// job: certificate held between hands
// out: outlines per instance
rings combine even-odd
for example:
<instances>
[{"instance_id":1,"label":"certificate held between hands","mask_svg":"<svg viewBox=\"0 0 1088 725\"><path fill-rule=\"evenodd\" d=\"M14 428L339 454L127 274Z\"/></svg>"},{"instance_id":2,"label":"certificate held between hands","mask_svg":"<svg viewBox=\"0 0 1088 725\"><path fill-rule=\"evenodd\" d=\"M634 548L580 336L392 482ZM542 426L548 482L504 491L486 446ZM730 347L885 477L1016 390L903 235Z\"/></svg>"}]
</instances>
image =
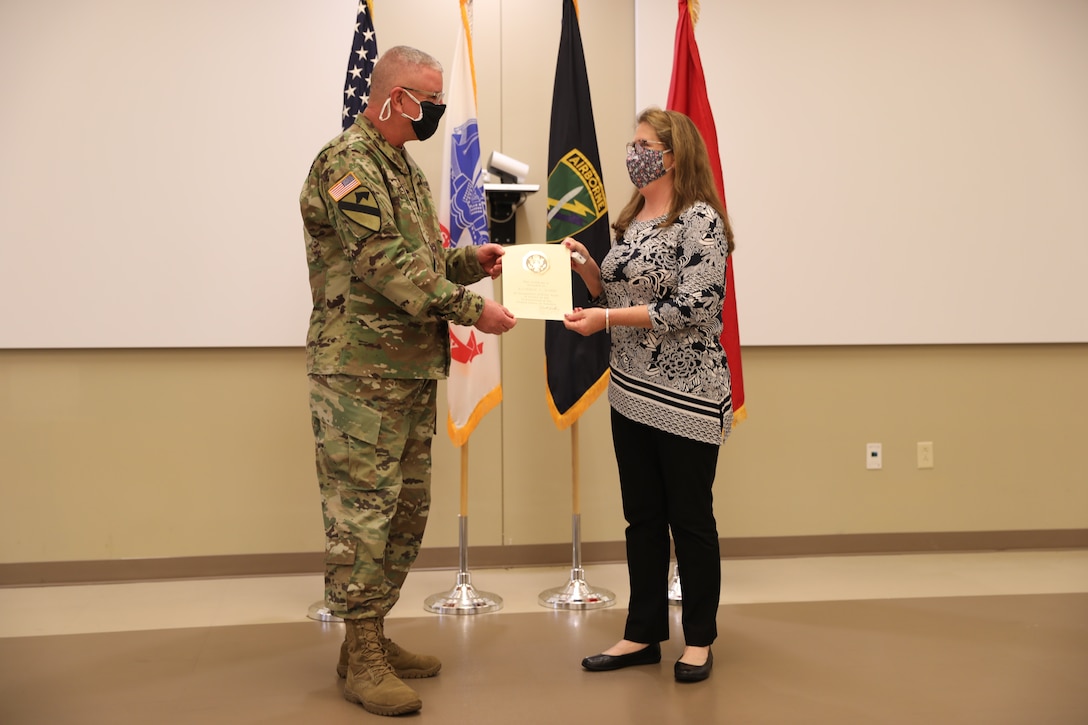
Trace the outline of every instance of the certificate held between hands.
<instances>
[{"instance_id":1,"label":"certificate held between hands","mask_svg":"<svg viewBox=\"0 0 1088 725\"><path fill-rule=\"evenodd\" d=\"M506 247L503 263L503 304L518 318L553 320L563 320L565 314L571 311L573 306L571 263L571 252L561 244L520 244Z\"/></svg>"}]
</instances>

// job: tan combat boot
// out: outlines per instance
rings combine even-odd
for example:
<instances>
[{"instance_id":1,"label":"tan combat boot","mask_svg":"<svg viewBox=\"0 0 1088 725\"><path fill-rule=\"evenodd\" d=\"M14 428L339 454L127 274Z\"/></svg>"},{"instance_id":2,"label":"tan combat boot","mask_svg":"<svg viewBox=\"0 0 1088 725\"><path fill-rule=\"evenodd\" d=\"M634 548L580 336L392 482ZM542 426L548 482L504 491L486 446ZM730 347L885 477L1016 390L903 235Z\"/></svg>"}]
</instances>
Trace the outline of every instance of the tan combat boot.
<instances>
[{"instance_id":1,"label":"tan combat boot","mask_svg":"<svg viewBox=\"0 0 1088 725\"><path fill-rule=\"evenodd\" d=\"M383 636L382 641L387 660L394 669L398 677L406 679L414 679L432 677L438 674L442 666L441 660L434 656L414 653L404 649L390 639Z\"/></svg>"},{"instance_id":2,"label":"tan combat boot","mask_svg":"<svg viewBox=\"0 0 1088 725\"><path fill-rule=\"evenodd\" d=\"M382 622L378 619L345 620L348 637L348 663L344 688L345 699L362 705L367 711L381 715L399 715L421 710L422 703L417 693L400 680L386 659L382 641Z\"/></svg>"},{"instance_id":3,"label":"tan combat boot","mask_svg":"<svg viewBox=\"0 0 1088 725\"><path fill-rule=\"evenodd\" d=\"M397 676L403 679L414 679L431 677L439 673L442 666L441 661L436 657L429 655L416 654L402 648L390 639L383 636L382 641L387 660L394 670ZM337 666L337 674L342 678L346 677L348 669L348 648L347 633L341 646L339 660Z\"/></svg>"}]
</instances>

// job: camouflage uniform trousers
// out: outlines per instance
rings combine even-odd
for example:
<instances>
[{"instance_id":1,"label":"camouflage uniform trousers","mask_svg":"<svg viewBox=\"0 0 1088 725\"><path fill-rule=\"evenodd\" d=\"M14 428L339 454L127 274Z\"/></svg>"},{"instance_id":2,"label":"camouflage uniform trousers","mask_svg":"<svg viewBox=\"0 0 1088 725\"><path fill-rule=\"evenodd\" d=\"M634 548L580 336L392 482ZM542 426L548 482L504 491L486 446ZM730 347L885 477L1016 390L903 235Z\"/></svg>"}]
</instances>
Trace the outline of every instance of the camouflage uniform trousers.
<instances>
[{"instance_id":1,"label":"camouflage uniform trousers","mask_svg":"<svg viewBox=\"0 0 1088 725\"><path fill-rule=\"evenodd\" d=\"M437 381L359 377L346 375L310 376L310 399L318 475L326 535L325 602L331 612L345 619L383 618L397 601L404 581L419 552L430 504L431 442L435 432Z\"/></svg>"}]
</instances>

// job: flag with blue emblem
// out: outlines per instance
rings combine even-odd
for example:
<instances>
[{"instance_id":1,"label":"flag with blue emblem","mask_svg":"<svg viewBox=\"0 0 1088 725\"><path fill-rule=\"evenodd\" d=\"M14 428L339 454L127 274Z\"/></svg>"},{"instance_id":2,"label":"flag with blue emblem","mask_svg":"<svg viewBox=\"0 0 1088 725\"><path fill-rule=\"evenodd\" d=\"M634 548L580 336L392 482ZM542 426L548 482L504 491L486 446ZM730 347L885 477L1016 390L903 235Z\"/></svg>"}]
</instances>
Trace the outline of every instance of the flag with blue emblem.
<instances>
[{"instance_id":1,"label":"flag with blue emblem","mask_svg":"<svg viewBox=\"0 0 1088 725\"><path fill-rule=\"evenodd\" d=\"M378 50L372 16L371 0L359 0L352 49L349 59L344 89L344 103L342 111L342 128L346 130L354 121L357 115L365 109L369 99L371 74L378 54Z\"/></svg>"},{"instance_id":2,"label":"flag with blue emblem","mask_svg":"<svg viewBox=\"0 0 1088 725\"><path fill-rule=\"evenodd\" d=\"M487 244L490 239L480 157L475 76L472 46L472 0L459 0L461 24L448 84L442 181L439 199L439 217L445 245L451 248ZM451 325L451 366L447 387L449 410L447 429L454 446L463 446L480 420L502 400L498 338L471 327ZM469 287L489 300L494 298L492 279L486 278Z\"/></svg>"}]
</instances>

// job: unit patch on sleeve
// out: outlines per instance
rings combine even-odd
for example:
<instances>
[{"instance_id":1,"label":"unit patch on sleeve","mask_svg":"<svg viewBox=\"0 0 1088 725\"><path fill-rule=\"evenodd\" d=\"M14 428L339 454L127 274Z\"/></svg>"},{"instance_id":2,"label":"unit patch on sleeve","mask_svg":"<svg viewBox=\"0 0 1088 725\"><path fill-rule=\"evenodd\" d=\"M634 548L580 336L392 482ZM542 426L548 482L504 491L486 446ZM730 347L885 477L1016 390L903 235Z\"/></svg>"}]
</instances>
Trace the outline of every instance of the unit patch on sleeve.
<instances>
[{"instance_id":1,"label":"unit patch on sleeve","mask_svg":"<svg viewBox=\"0 0 1088 725\"><path fill-rule=\"evenodd\" d=\"M348 219L368 230L376 232L381 228L381 212L370 190L365 187L359 186L337 201L337 207Z\"/></svg>"}]
</instances>

